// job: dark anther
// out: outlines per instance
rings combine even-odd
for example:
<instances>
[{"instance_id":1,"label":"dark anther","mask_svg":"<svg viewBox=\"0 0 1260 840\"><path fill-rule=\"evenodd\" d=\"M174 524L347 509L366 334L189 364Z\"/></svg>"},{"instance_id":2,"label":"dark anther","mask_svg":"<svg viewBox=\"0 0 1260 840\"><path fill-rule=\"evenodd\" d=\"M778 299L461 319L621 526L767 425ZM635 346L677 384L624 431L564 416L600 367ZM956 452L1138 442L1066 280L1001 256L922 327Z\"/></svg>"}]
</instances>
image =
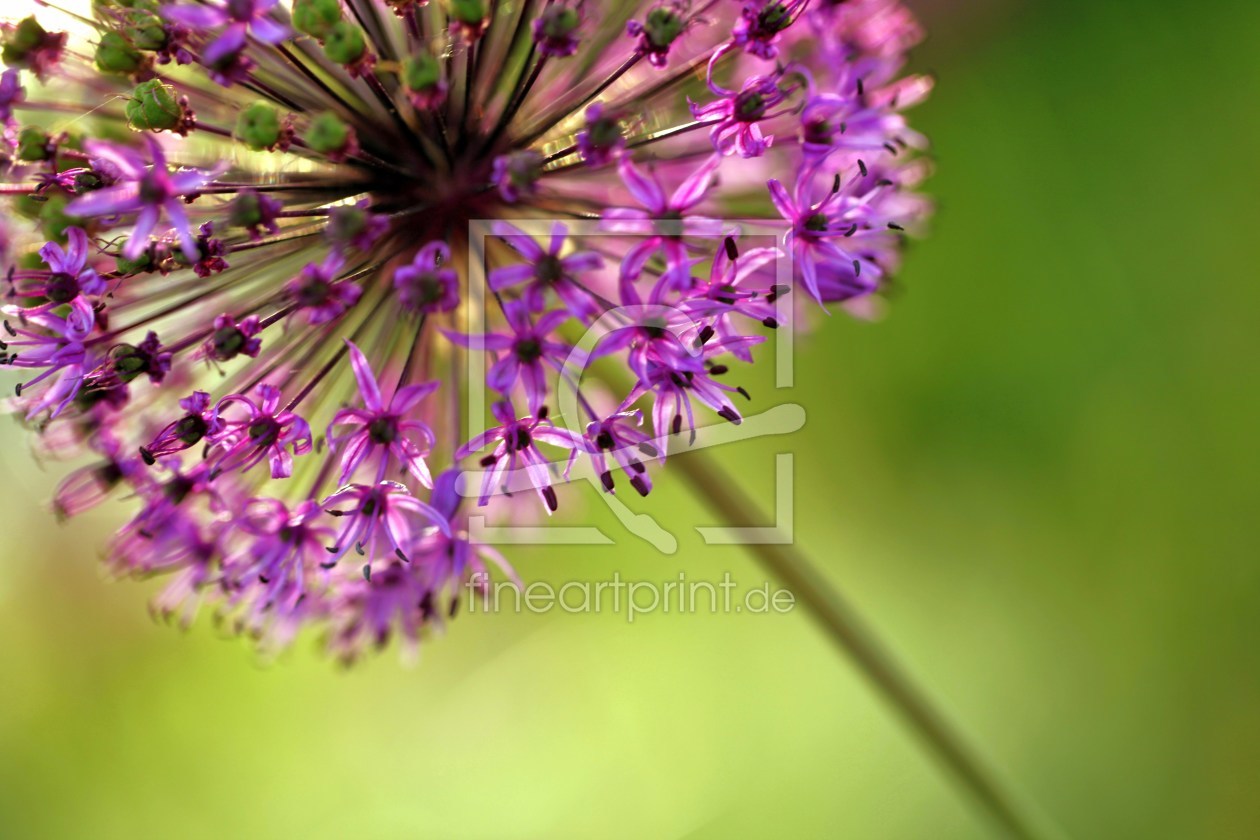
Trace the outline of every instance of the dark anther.
<instances>
[{"instance_id":1,"label":"dark anther","mask_svg":"<svg viewBox=\"0 0 1260 840\"><path fill-rule=\"evenodd\" d=\"M773 317L768 317L762 320L763 325L769 328L774 329L778 327L778 321Z\"/></svg>"},{"instance_id":2,"label":"dark anther","mask_svg":"<svg viewBox=\"0 0 1260 840\"><path fill-rule=\"evenodd\" d=\"M671 433L675 435L680 433L682 426L682 416L680 415L675 415L672 422Z\"/></svg>"},{"instance_id":3,"label":"dark anther","mask_svg":"<svg viewBox=\"0 0 1260 840\"><path fill-rule=\"evenodd\" d=\"M614 492L615 487L611 472L605 470L600 476L600 480L606 491L610 493Z\"/></svg>"},{"instance_id":4,"label":"dark anther","mask_svg":"<svg viewBox=\"0 0 1260 840\"><path fill-rule=\"evenodd\" d=\"M739 254L737 245L733 237L729 236L724 241L726 254L731 261L738 259Z\"/></svg>"},{"instance_id":5,"label":"dark anther","mask_svg":"<svg viewBox=\"0 0 1260 840\"><path fill-rule=\"evenodd\" d=\"M710 376L718 376L726 374L729 370L728 366L721 364L715 364L710 367L708 372Z\"/></svg>"},{"instance_id":6,"label":"dark anther","mask_svg":"<svg viewBox=\"0 0 1260 840\"><path fill-rule=\"evenodd\" d=\"M831 192L834 194L839 192L841 188L842 181L840 173L836 173L834 177L833 184Z\"/></svg>"},{"instance_id":7,"label":"dark anther","mask_svg":"<svg viewBox=\"0 0 1260 840\"><path fill-rule=\"evenodd\" d=\"M537 415L538 420L545 420L549 415L549 406L544 405L539 408Z\"/></svg>"},{"instance_id":8,"label":"dark anther","mask_svg":"<svg viewBox=\"0 0 1260 840\"><path fill-rule=\"evenodd\" d=\"M371 568L370 564L365 564L362 568L362 573L365 581L371 582Z\"/></svg>"},{"instance_id":9,"label":"dark anther","mask_svg":"<svg viewBox=\"0 0 1260 840\"><path fill-rule=\"evenodd\" d=\"M401 561L405 563L409 563L410 561L406 554L400 548L396 548L395 551L396 555Z\"/></svg>"},{"instance_id":10,"label":"dark anther","mask_svg":"<svg viewBox=\"0 0 1260 840\"><path fill-rule=\"evenodd\" d=\"M485 467L490 467L495 463L497 459L495 455L492 454L482 457L479 462L480 466Z\"/></svg>"},{"instance_id":11,"label":"dark anther","mask_svg":"<svg viewBox=\"0 0 1260 840\"><path fill-rule=\"evenodd\" d=\"M146 465L151 466L155 464L156 460L150 451L144 447L140 447L139 452L142 459Z\"/></svg>"},{"instance_id":12,"label":"dark anther","mask_svg":"<svg viewBox=\"0 0 1260 840\"><path fill-rule=\"evenodd\" d=\"M746 399L751 401L751 397L748 391L741 386L736 388L737 393L738 393Z\"/></svg>"},{"instance_id":13,"label":"dark anther","mask_svg":"<svg viewBox=\"0 0 1260 840\"><path fill-rule=\"evenodd\" d=\"M861 264L859 260L855 259L853 262L853 266L856 277L860 277L861 271Z\"/></svg>"},{"instance_id":14,"label":"dark anther","mask_svg":"<svg viewBox=\"0 0 1260 840\"><path fill-rule=\"evenodd\" d=\"M717 412L719 416L731 422L737 424L742 420L734 409L730 407L724 407Z\"/></svg>"},{"instance_id":15,"label":"dark anther","mask_svg":"<svg viewBox=\"0 0 1260 840\"><path fill-rule=\"evenodd\" d=\"M893 222L888 222L886 226L890 229L898 231L903 231L904 229L903 227Z\"/></svg>"},{"instance_id":16,"label":"dark anther","mask_svg":"<svg viewBox=\"0 0 1260 840\"><path fill-rule=\"evenodd\" d=\"M541 492L547 506L550 511L555 512L558 507L558 500L555 492L553 488L549 486L542 488Z\"/></svg>"},{"instance_id":17,"label":"dark anther","mask_svg":"<svg viewBox=\"0 0 1260 840\"><path fill-rule=\"evenodd\" d=\"M868 175L868 171L866 165L862 159L858 159L857 162L861 174L864 178Z\"/></svg>"},{"instance_id":18,"label":"dark anther","mask_svg":"<svg viewBox=\"0 0 1260 840\"><path fill-rule=\"evenodd\" d=\"M659 452L654 446L645 442L639 444L638 448L646 455L653 458L658 456Z\"/></svg>"}]
</instances>

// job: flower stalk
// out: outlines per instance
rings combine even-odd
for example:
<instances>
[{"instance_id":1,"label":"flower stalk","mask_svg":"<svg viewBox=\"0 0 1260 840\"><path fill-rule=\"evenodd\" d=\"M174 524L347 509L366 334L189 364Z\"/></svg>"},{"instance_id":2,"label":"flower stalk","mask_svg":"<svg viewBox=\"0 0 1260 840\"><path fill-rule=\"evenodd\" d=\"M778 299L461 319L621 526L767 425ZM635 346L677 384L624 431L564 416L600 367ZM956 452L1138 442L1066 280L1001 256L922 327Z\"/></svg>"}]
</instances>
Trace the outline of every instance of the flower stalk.
<instances>
[{"instance_id":1,"label":"flower stalk","mask_svg":"<svg viewBox=\"0 0 1260 840\"><path fill-rule=\"evenodd\" d=\"M787 587L834 643L851 661L925 748L998 828L1015 840L1060 840L1064 835L989 764L920 687L875 632L815 564L795 544L762 542L743 546L763 568ZM677 468L699 498L730 526L749 526L766 521L758 506L712 458L700 451L677 457Z\"/></svg>"}]
</instances>

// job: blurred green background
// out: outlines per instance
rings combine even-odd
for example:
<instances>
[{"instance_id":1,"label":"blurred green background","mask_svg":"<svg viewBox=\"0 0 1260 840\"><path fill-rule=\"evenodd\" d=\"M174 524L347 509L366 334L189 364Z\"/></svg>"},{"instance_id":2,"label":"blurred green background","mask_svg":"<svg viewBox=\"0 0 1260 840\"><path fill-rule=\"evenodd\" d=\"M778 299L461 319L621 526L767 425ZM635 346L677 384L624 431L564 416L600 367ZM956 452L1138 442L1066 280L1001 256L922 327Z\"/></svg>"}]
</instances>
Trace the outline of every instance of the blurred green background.
<instances>
[{"instance_id":1,"label":"blurred green background","mask_svg":"<svg viewBox=\"0 0 1260 840\"><path fill-rule=\"evenodd\" d=\"M788 445L797 453L797 535L978 743L1077 838L1239 838L1260 836L1259 540L1256 507L1260 283L1247 219L1256 220L1260 10L1244 3L916 2L932 31L915 64L940 75L934 98L913 116L934 142L940 170L930 186L942 205L932 238L914 247L891 318L871 326L836 318L800 352L797 391L775 394L765 376L750 383L755 396L804 402L809 423ZM56 477L38 473L14 424L3 424L0 585L0 837L744 837L967 838L987 835L983 824L805 616L612 615L464 616L408 670L390 654L344 674L304 645L270 667L202 621L188 636L152 625L143 608L151 587L103 583L93 556L113 512L60 529L41 506ZM633 542L615 549L521 550L513 555L526 579L710 577L765 578L739 551L704 548L689 524L713 521L676 481L664 481L649 505L683 540L679 554L662 558ZM738 478L761 497L779 440L761 440L727 456L748 467Z\"/></svg>"}]
</instances>

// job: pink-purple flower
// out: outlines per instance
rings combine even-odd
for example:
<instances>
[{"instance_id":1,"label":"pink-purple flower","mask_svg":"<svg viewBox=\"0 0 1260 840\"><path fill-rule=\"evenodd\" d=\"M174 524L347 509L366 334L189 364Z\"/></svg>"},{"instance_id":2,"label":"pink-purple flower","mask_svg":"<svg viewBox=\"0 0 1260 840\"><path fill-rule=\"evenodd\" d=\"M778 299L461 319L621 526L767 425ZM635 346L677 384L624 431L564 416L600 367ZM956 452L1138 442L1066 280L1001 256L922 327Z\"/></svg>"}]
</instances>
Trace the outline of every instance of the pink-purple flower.
<instances>
[{"instance_id":1,"label":"pink-purple flower","mask_svg":"<svg viewBox=\"0 0 1260 840\"><path fill-rule=\"evenodd\" d=\"M532 237L509 223L499 222L494 225L493 232L525 259L526 263L500 267L490 272L488 282L491 291L500 292L520 284L526 284L521 296L531 311L540 312L545 308L548 292L553 292L575 318L589 320L600 311L589 291L580 284L578 277L603 267L604 258L595 251L576 251L562 256L570 229L562 222L553 223L546 249Z\"/></svg>"},{"instance_id":2,"label":"pink-purple flower","mask_svg":"<svg viewBox=\"0 0 1260 840\"><path fill-rule=\"evenodd\" d=\"M518 419L510 402L501 400L492 406L492 413L500 425L478 434L458 449L455 457L461 459L491 446L493 450L479 460L484 471L478 501L478 506L486 506L493 495L500 493L509 495L520 486L522 475L543 501L548 513L558 509L558 498L552 483L549 461L538 447L539 442L571 452L565 470L566 474L579 453L588 446L581 435L549 423L547 411L543 410Z\"/></svg>"},{"instance_id":3,"label":"pink-purple flower","mask_svg":"<svg viewBox=\"0 0 1260 840\"><path fill-rule=\"evenodd\" d=\"M425 459L435 442L432 431L425 423L408 418L420 401L437 390L438 383L433 382L405 385L397 389L386 403L370 364L359 348L347 340L347 346L363 406L343 408L335 414L326 435L330 446L342 450L339 483L347 484L360 466L371 461L375 454L379 460L375 481L384 480L392 463L409 473L423 486L432 488L432 478Z\"/></svg>"},{"instance_id":4,"label":"pink-purple flower","mask_svg":"<svg viewBox=\"0 0 1260 840\"><path fill-rule=\"evenodd\" d=\"M281 407L282 393L272 385L262 384L256 388L256 399L242 394L229 395L218 402L206 439L208 443L207 458L214 466L215 472L246 471L265 459L269 463L271 478L286 478L292 475L294 456L309 453L312 448L312 436L307 422L291 410Z\"/></svg>"},{"instance_id":5,"label":"pink-purple flower","mask_svg":"<svg viewBox=\"0 0 1260 840\"><path fill-rule=\"evenodd\" d=\"M185 198L196 195L199 189L214 178L219 166L210 171L192 169L169 171L165 155L159 142L150 136L145 138L151 164L134 150L112 143L88 140L87 148L94 157L103 161L117 172L118 183L90 192L75 199L65 208L68 214L84 217L115 216L134 213L136 217L134 228L123 249L124 256L133 261L148 247L150 237L164 213L178 235L185 256L191 261L199 260L200 252L185 209Z\"/></svg>"},{"instance_id":6,"label":"pink-purple flower","mask_svg":"<svg viewBox=\"0 0 1260 840\"><path fill-rule=\"evenodd\" d=\"M458 274L450 267L450 249L443 241L433 241L420 247L411 262L396 268L392 282L399 297L399 303L404 309L424 314L449 312L459 304Z\"/></svg>"}]
</instances>

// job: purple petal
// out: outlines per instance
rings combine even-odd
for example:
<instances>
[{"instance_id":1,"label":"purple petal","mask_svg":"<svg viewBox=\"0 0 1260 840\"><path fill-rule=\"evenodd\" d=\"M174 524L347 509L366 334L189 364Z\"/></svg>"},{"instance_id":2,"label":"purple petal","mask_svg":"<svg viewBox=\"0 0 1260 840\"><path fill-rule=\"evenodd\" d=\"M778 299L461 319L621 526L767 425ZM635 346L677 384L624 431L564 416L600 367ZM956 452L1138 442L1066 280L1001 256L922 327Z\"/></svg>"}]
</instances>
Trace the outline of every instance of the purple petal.
<instances>
[{"instance_id":1,"label":"purple petal","mask_svg":"<svg viewBox=\"0 0 1260 840\"><path fill-rule=\"evenodd\" d=\"M133 182L94 191L73 200L66 206L65 211L67 215L86 217L113 215L134 211L140 208L139 187Z\"/></svg>"},{"instance_id":2,"label":"purple petal","mask_svg":"<svg viewBox=\"0 0 1260 840\"><path fill-rule=\"evenodd\" d=\"M193 29L207 29L216 28L228 22L228 15L223 9L214 7L195 5L178 5L161 8L161 15L168 20L178 23Z\"/></svg>"},{"instance_id":3,"label":"purple petal","mask_svg":"<svg viewBox=\"0 0 1260 840\"><path fill-rule=\"evenodd\" d=\"M681 184L671 197L669 206L676 211L683 211L689 209L701 201L711 185L712 176L716 171L722 160L720 155L715 154L708 159L691 175Z\"/></svg>"},{"instance_id":4,"label":"purple petal","mask_svg":"<svg viewBox=\"0 0 1260 840\"><path fill-rule=\"evenodd\" d=\"M648 210L658 214L663 212L667 209L663 192L659 185L655 180L644 175L631 161L628 157L623 157L618 165L619 173L626 186L637 201Z\"/></svg>"},{"instance_id":5,"label":"purple petal","mask_svg":"<svg viewBox=\"0 0 1260 840\"><path fill-rule=\"evenodd\" d=\"M357 381L366 407L373 412L381 412L384 407L381 394L374 374L368 361L356 345L346 338L345 343L349 351L353 373Z\"/></svg>"},{"instance_id":6,"label":"purple petal","mask_svg":"<svg viewBox=\"0 0 1260 840\"><path fill-rule=\"evenodd\" d=\"M274 45L286 39L291 34L289 29L284 25L267 17L260 16L253 20L250 27L250 34L257 40L265 44Z\"/></svg>"}]
</instances>

